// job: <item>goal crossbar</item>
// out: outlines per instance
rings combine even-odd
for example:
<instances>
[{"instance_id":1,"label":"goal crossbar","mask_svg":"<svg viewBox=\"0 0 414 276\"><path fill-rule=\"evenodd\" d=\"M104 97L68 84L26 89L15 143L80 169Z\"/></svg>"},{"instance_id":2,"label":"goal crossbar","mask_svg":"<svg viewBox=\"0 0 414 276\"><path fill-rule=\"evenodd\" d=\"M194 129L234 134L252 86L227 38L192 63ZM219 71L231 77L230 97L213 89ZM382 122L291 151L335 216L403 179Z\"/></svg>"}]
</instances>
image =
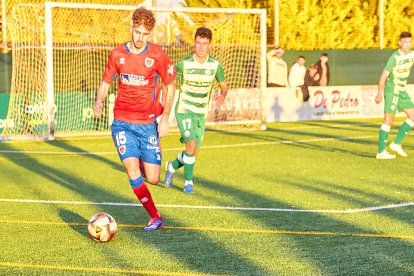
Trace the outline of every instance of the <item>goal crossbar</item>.
<instances>
[{"instance_id":1,"label":"goal crossbar","mask_svg":"<svg viewBox=\"0 0 414 276\"><path fill-rule=\"evenodd\" d=\"M248 78L255 78L257 83L250 86L258 91L257 97L260 97L260 110L255 117L251 116L251 119L238 119L240 122L253 121L259 122L262 128L265 128L265 98L264 93L266 86L266 11L262 9L218 8L197 8L181 7L175 8L145 7L148 9L158 13L175 14L184 14L191 17L192 13L194 18L190 20L184 19L189 24L201 24L201 22L191 22L199 15L213 16L217 14L226 14L230 16L216 21L229 21L232 27L240 32L243 32L243 25L238 26L242 20L232 22L232 16L237 15L245 15L245 21L250 19L249 16L253 15L259 18L257 28L260 30L253 36L258 36L256 45L249 39L248 34L245 34L245 40L239 42L235 39L228 45L220 44L216 46L215 54L230 58L229 64L233 64L238 59L242 60L240 65L232 65L235 69L224 68L232 71L227 75L231 81L236 75L238 79L247 78L244 74L251 74L248 69L244 68L246 64L253 71L257 72L255 76ZM44 110L43 117L47 116L47 133L41 134L46 139L52 140L57 135L70 133L60 126L56 130L56 118L55 113L58 108L62 118L61 104L56 107L56 89L63 85L61 80L55 79L61 77L62 73L57 73L58 64L64 62L56 56L60 54L59 49L74 50L84 49L86 51L90 49L111 49L118 45L107 44L105 41L100 45L94 46L91 44L82 45L80 42L70 46L71 38L56 41L56 30L59 24L53 21L57 18L54 14L55 10L62 9L82 11L90 9L95 11L90 13L91 17L96 15L101 11L111 12L122 11L132 12L138 6L126 5L112 5L80 3L46 2L44 4L44 42L43 42L45 54L45 101L47 106ZM15 35L13 44L14 56L24 52L20 49L36 48L36 44L42 51L42 42L32 42L33 46L26 42L20 42L21 36ZM242 105L252 104L243 100L243 95L249 93L240 80L230 88L236 90L237 97L240 97ZM176 49L177 45L162 44L162 47L177 53L181 51ZM240 52L233 52L228 54L219 52L229 51L233 48L237 48ZM18 131L11 131L12 136L17 135L24 135L28 133L18 133ZM227 123L232 122L228 115L226 120L218 120L222 123ZM227 36L223 36L222 41L228 40L228 33ZM169 35L170 27L168 24L166 34ZM12 80L18 82L21 77L17 77ZM21 87L21 83L16 83L14 87ZM13 28L18 28L17 19ZM13 72L20 73L17 67ZM23 64L17 64L13 67L23 66ZM188 53L189 46L184 45ZM33 93L29 88L26 93ZM90 131L85 131L84 134L90 134ZM171 26L174 27L170 20L168 22ZM257 47L258 49L254 51L252 47ZM108 130L108 122L106 122L106 129ZM85 33L84 36L88 37L89 33ZM179 61L178 56L174 61ZM19 118L24 124L24 119ZM247 58L246 55L254 55ZM29 62L36 62L33 59ZM70 88L65 88L65 90L70 90ZM240 92L240 88L245 90ZM66 92L65 97L70 92ZM242 75L239 70L244 72ZM30 99L35 97L29 96ZM85 57L80 59L88 59Z\"/></svg>"}]
</instances>

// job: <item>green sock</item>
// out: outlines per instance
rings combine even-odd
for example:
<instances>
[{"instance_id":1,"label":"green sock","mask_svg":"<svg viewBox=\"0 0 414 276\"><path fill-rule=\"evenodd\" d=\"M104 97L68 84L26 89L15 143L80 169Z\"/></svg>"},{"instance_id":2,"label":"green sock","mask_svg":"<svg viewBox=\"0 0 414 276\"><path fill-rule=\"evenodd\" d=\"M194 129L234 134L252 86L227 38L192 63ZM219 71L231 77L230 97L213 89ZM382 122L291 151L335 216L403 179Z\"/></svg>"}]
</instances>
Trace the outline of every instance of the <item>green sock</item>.
<instances>
[{"instance_id":1,"label":"green sock","mask_svg":"<svg viewBox=\"0 0 414 276\"><path fill-rule=\"evenodd\" d=\"M411 130L412 126L412 121L407 119L401 126L397 135L395 139L394 143L400 145L402 141L407 135L410 130ZM410 124L411 122L411 126Z\"/></svg>"},{"instance_id":2,"label":"green sock","mask_svg":"<svg viewBox=\"0 0 414 276\"><path fill-rule=\"evenodd\" d=\"M379 133L378 151L378 153L379 153L383 152L386 148L387 141L391 127L392 126L385 125L387 124L382 124Z\"/></svg>"},{"instance_id":3,"label":"green sock","mask_svg":"<svg viewBox=\"0 0 414 276\"><path fill-rule=\"evenodd\" d=\"M193 177L194 168L195 162L195 156L190 154L184 153L184 158L183 156L184 164L184 179L188 181L191 181Z\"/></svg>"},{"instance_id":4,"label":"green sock","mask_svg":"<svg viewBox=\"0 0 414 276\"><path fill-rule=\"evenodd\" d=\"M184 165L183 156L184 151L182 152L180 152L177 157L173 162L172 160L172 166L174 170L176 170L180 168Z\"/></svg>"}]
</instances>

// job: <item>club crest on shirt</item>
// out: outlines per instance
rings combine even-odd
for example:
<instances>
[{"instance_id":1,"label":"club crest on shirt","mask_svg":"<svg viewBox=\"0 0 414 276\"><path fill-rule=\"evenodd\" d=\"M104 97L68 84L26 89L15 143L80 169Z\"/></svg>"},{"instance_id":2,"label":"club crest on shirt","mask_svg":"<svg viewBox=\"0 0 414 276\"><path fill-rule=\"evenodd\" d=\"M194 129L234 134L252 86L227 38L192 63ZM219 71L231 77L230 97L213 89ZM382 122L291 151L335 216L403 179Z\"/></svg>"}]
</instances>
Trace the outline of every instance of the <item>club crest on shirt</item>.
<instances>
[{"instance_id":1,"label":"club crest on shirt","mask_svg":"<svg viewBox=\"0 0 414 276\"><path fill-rule=\"evenodd\" d=\"M207 69L206 71L205 69L205 74L207 75L211 75L212 71L211 73L211 70Z\"/></svg>"},{"instance_id":2,"label":"club crest on shirt","mask_svg":"<svg viewBox=\"0 0 414 276\"><path fill-rule=\"evenodd\" d=\"M125 59L126 58L122 57L120 59L120 64L125 64Z\"/></svg>"},{"instance_id":3,"label":"club crest on shirt","mask_svg":"<svg viewBox=\"0 0 414 276\"><path fill-rule=\"evenodd\" d=\"M150 58L146 57L144 61L146 67L149 68L153 66L154 62L155 62L153 58Z\"/></svg>"},{"instance_id":4,"label":"club crest on shirt","mask_svg":"<svg viewBox=\"0 0 414 276\"><path fill-rule=\"evenodd\" d=\"M119 153L122 155L124 154L126 150L126 146L124 145L120 146L118 148Z\"/></svg>"}]
</instances>

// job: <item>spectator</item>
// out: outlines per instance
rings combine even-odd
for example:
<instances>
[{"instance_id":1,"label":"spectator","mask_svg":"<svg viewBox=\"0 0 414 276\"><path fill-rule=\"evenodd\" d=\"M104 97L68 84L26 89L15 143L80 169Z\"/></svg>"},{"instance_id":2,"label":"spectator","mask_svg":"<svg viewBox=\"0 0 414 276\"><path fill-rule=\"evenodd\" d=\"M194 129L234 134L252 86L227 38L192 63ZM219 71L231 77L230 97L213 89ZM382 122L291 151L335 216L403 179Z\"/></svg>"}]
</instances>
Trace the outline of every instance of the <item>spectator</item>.
<instances>
[{"instance_id":1,"label":"spectator","mask_svg":"<svg viewBox=\"0 0 414 276\"><path fill-rule=\"evenodd\" d=\"M318 67L317 71L320 77L319 86L325 86L329 85L330 75L330 73L328 61L328 54L326 53L322 53L324 54L321 54L319 61L314 64Z\"/></svg>"},{"instance_id":2,"label":"spectator","mask_svg":"<svg viewBox=\"0 0 414 276\"><path fill-rule=\"evenodd\" d=\"M301 88L303 95L303 101L307 101L309 98L309 93L308 86L318 86L320 85L319 80L320 82L320 76L318 72L317 71L318 67L314 64L311 64L307 71L306 72L304 79L304 84L299 87Z\"/></svg>"},{"instance_id":3,"label":"spectator","mask_svg":"<svg viewBox=\"0 0 414 276\"><path fill-rule=\"evenodd\" d=\"M284 50L280 47L276 47L276 48L272 50L267 53L268 69L268 87L289 87L288 78L288 72L287 63L283 59Z\"/></svg>"},{"instance_id":4,"label":"spectator","mask_svg":"<svg viewBox=\"0 0 414 276\"><path fill-rule=\"evenodd\" d=\"M291 68L289 72L289 83L291 87L296 89L297 88L304 84L304 80L306 72L305 61L305 57L301 55L302 56L298 56L296 61Z\"/></svg>"}]
</instances>

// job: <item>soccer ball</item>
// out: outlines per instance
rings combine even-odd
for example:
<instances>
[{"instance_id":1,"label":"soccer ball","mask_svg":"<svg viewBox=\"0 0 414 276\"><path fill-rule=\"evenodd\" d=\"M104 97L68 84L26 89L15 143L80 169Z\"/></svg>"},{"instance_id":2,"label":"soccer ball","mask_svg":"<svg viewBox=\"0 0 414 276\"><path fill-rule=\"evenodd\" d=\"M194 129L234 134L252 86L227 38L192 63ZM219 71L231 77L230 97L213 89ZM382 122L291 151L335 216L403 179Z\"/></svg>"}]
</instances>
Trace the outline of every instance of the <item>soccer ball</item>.
<instances>
[{"instance_id":1,"label":"soccer ball","mask_svg":"<svg viewBox=\"0 0 414 276\"><path fill-rule=\"evenodd\" d=\"M116 222L112 216L106 213L97 213L89 220L88 227L88 233L93 240L103 242L109 241L114 237L117 231L117 226Z\"/></svg>"}]
</instances>

